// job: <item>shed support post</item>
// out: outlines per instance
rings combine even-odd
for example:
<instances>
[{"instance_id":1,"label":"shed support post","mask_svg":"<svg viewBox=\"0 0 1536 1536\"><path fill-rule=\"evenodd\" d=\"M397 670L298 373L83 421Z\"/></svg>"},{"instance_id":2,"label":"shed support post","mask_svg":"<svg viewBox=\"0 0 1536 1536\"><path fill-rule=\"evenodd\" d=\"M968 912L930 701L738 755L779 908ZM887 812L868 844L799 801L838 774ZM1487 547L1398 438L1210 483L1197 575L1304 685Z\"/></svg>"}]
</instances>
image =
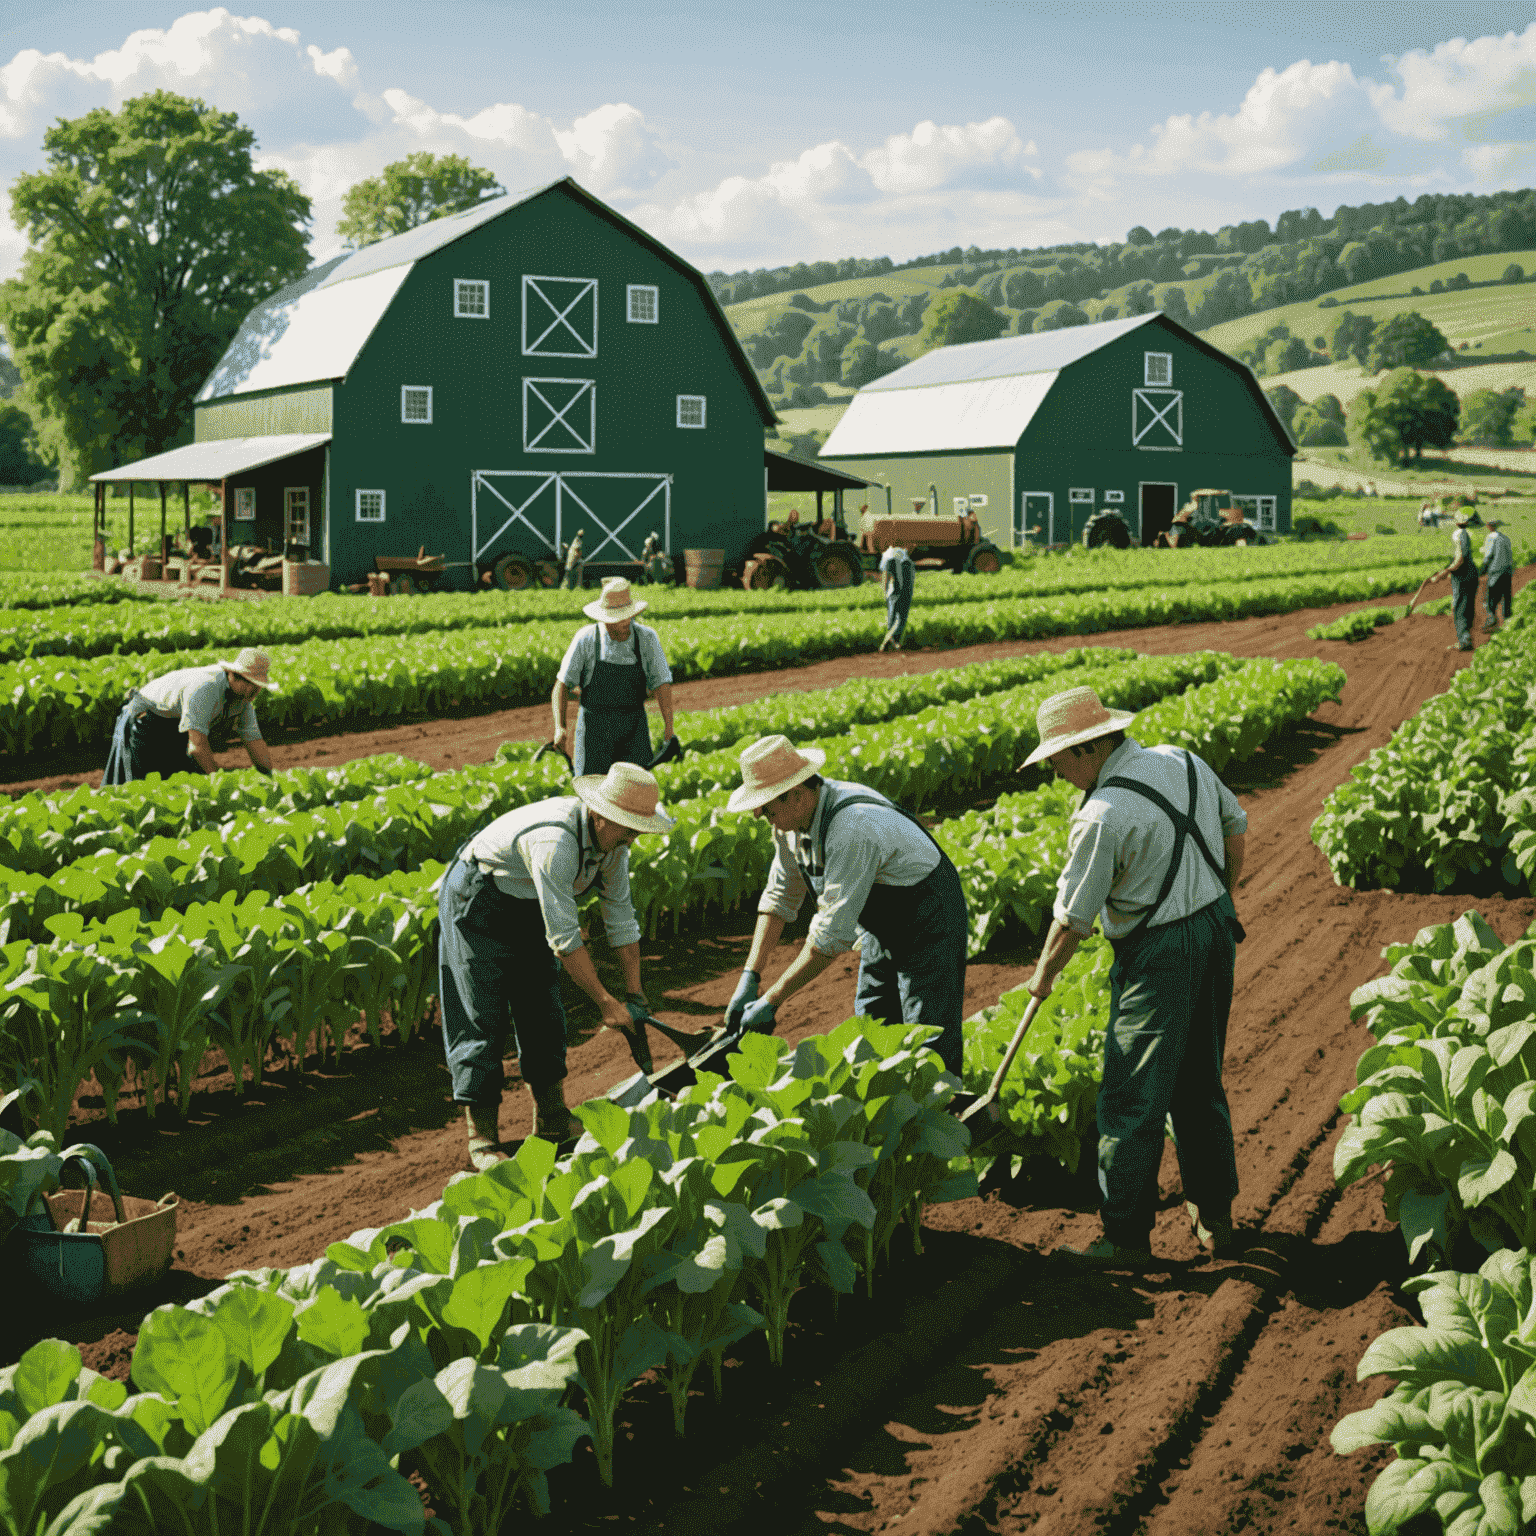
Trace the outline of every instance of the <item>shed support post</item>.
<instances>
[{"instance_id":1,"label":"shed support post","mask_svg":"<svg viewBox=\"0 0 1536 1536\"><path fill-rule=\"evenodd\" d=\"M229 586L230 566L228 534L228 503L229 485L226 479L221 482L220 529L221 562L220 583L221 596L227 594Z\"/></svg>"},{"instance_id":2,"label":"shed support post","mask_svg":"<svg viewBox=\"0 0 1536 1536\"><path fill-rule=\"evenodd\" d=\"M183 482L184 523L183 549L190 558L191 550L190 531L191 527L190 512L190 482Z\"/></svg>"},{"instance_id":3,"label":"shed support post","mask_svg":"<svg viewBox=\"0 0 1536 1536\"><path fill-rule=\"evenodd\" d=\"M105 504L106 482L97 481L94 487L93 546L92 556L93 570L105 572L105 527L106 521Z\"/></svg>"},{"instance_id":4,"label":"shed support post","mask_svg":"<svg viewBox=\"0 0 1536 1536\"><path fill-rule=\"evenodd\" d=\"M134 494L134 483L130 479L129 484L128 548L128 557L133 559L134 553L135 507Z\"/></svg>"},{"instance_id":5,"label":"shed support post","mask_svg":"<svg viewBox=\"0 0 1536 1536\"><path fill-rule=\"evenodd\" d=\"M161 577L164 578L164 564L167 553L167 485L166 481L160 481L158 485L160 502L160 537L158 553L161 564Z\"/></svg>"}]
</instances>

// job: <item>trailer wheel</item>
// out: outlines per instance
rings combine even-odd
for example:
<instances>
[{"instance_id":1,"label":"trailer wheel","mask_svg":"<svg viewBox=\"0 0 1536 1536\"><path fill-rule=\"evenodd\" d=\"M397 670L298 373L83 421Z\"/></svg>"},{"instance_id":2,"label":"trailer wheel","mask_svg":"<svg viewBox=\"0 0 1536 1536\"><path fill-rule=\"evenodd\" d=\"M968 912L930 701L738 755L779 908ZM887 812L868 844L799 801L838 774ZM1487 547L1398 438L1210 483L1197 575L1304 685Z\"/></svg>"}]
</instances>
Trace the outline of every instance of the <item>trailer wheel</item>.
<instances>
[{"instance_id":1,"label":"trailer wheel","mask_svg":"<svg viewBox=\"0 0 1536 1536\"><path fill-rule=\"evenodd\" d=\"M520 591L531 587L535 580L535 570L533 564L523 556L509 553L498 557L492 567L492 584L501 590Z\"/></svg>"},{"instance_id":2,"label":"trailer wheel","mask_svg":"<svg viewBox=\"0 0 1536 1536\"><path fill-rule=\"evenodd\" d=\"M812 573L818 586L825 589L838 589L850 586L862 579L862 565L852 545L829 543L814 554L811 563Z\"/></svg>"},{"instance_id":3,"label":"trailer wheel","mask_svg":"<svg viewBox=\"0 0 1536 1536\"><path fill-rule=\"evenodd\" d=\"M534 568L537 585L543 588L552 589L559 586L562 574L560 563L552 558L545 558L537 561Z\"/></svg>"},{"instance_id":4,"label":"trailer wheel","mask_svg":"<svg viewBox=\"0 0 1536 1536\"><path fill-rule=\"evenodd\" d=\"M417 580L409 573L397 572L392 574L389 579L388 589L390 596L413 595L417 590Z\"/></svg>"},{"instance_id":5,"label":"trailer wheel","mask_svg":"<svg viewBox=\"0 0 1536 1536\"><path fill-rule=\"evenodd\" d=\"M989 540L981 540L970 548L966 556L963 568L965 572L975 574L996 574L1002 567L1001 551Z\"/></svg>"}]
</instances>

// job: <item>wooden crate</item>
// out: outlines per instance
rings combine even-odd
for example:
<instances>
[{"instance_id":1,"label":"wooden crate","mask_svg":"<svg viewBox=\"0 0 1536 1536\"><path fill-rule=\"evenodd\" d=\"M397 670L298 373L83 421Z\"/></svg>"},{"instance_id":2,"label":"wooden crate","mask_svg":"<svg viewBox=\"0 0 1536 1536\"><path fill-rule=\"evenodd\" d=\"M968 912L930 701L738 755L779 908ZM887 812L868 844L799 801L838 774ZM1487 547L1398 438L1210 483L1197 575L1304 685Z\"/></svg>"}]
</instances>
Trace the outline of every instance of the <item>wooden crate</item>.
<instances>
[{"instance_id":1,"label":"wooden crate","mask_svg":"<svg viewBox=\"0 0 1536 1536\"><path fill-rule=\"evenodd\" d=\"M297 562L284 560L282 590L287 595L312 595L329 590L330 570L328 563L315 561Z\"/></svg>"}]
</instances>

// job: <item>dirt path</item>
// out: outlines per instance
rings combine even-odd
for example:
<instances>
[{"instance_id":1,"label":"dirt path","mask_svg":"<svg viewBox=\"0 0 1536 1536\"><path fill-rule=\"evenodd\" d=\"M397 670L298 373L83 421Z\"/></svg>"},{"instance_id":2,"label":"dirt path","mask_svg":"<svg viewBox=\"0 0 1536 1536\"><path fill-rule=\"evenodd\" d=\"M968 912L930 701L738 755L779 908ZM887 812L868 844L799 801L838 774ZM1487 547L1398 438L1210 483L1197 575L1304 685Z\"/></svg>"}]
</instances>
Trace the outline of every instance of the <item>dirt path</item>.
<instances>
[{"instance_id":1,"label":"dirt path","mask_svg":"<svg viewBox=\"0 0 1536 1536\"><path fill-rule=\"evenodd\" d=\"M1363 1531L1363 1497L1379 1461L1333 1456L1326 1439L1337 1418L1375 1398L1381 1384L1355 1385L1354 1367L1370 1337L1407 1319L1394 1288L1406 1272L1401 1239L1384 1223L1375 1185L1338 1194L1330 1172L1338 1105L1369 1036L1348 1024L1349 991L1383 969L1379 948L1476 904L1506 940L1536 917L1533 900L1356 893L1335 886L1308 832L1328 792L1424 700L1443 690L1464 658L1447 650L1449 620L1412 619L1351 648L1307 641L1304 630L1345 608L1223 625L1195 625L1098 637L1163 654L1209 646L1247 656L1328 655L1350 672L1343 701L1228 776L1250 814L1248 863L1238 906L1250 936L1240 950L1226 1074L1243 1188L1235 1213L1251 1240L1239 1261L1197 1265L1170 1151L1153 1247L1161 1262L1146 1276L1077 1274L1049 1253L1098 1231L1083 1181L1015 1182L929 1213L926 1252L882 1277L874 1302L801 1295L786 1369L771 1373L751 1340L730 1370L721 1407L696 1406L680 1452L658 1392L638 1390L618 1442L619 1494L596 1496L585 1459L557 1477L552 1531L761 1532L1197 1532ZM440 1059L429 1035L403 1050L363 1051L330 1074L278 1075L238 1106L214 1081L188 1127L143 1127L136 1110L92 1130L122 1161L125 1188L150 1195L173 1183L185 1194L177 1269L155 1302L195 1293L233 1268L301 1263L357 1227L380 1224L434 1199L463 1158L463 1127L453 1118ZM751 922L742 916L709 932L645 945L646 972L665 1019L687 1026L719 1016L745 952ZM628 1071L623 1048L584 1004L573 1007L572 1101L601 1092ZM772 676L775 689L947 665L1033 647L998 646L976 651L861 658ZM783 1031L792 1037L839 1022L852 1004L852 962L833 966L793 1003ZM71 1324L96 1368L125 1370L140 1308ZM513 715L447 724L420 744L470 762L515 731ZM967 1003L980 1008L1029 974L1023 944L970 967ZM402 747L408 728L307 747L310 762ZM752 698L763 678L685 686L684 709ZM508 1093L501 1120L505 1138L530 1128L525 1096Z\"/></svg>"}]
</instances>

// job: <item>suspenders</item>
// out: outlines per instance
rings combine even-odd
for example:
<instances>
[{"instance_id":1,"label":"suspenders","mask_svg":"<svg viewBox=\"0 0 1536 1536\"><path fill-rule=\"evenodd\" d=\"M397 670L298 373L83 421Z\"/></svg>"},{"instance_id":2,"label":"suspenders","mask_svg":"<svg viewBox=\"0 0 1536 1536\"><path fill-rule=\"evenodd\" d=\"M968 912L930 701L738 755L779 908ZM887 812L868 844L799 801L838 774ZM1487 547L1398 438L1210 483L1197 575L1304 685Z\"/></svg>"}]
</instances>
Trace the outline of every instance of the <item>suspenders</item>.
<instances>
[{"instance_id":1,"label":"suspenders","mask_svg":"<svg viewBox=\"0 0 1536 1536\"><path fill-rule=\"evenodd\" d=\"M1217 864L1194 819L1198 793L1198 780L1192 755L1185 751L1189 791L1189 809L1187 813L1179 811L1159 792L1146 785L1118 776L1103 781L1099 788L1119 788L1141 796L1159 807L1169 818L1175 828L1175 844L1168 868L1157 897L1133 929L1116 942L1122 943L1142 932L1168 897L1182 864L1186 838L1191 838L1208 866L1225 885L1225 864Z\"/></svg>"},{"instance_id":2,"label":"suspenders","mask_svg":"<svg viewBox=\"0 0 1536 1536\"><path fill-rule=\"evenodd\" d=\"M878 806L894 810L918 827L940 853L941 861L945 858L943 851L927 829L916 816L902 807L876 795L855 793L835 800L827 810L822 823L822 844L824 869L826 841L833 818L844 808L861 804ZM796 861L808 892L814 897L815 893L809 868L796 854Z\"/></svg>"}]
</instances>

